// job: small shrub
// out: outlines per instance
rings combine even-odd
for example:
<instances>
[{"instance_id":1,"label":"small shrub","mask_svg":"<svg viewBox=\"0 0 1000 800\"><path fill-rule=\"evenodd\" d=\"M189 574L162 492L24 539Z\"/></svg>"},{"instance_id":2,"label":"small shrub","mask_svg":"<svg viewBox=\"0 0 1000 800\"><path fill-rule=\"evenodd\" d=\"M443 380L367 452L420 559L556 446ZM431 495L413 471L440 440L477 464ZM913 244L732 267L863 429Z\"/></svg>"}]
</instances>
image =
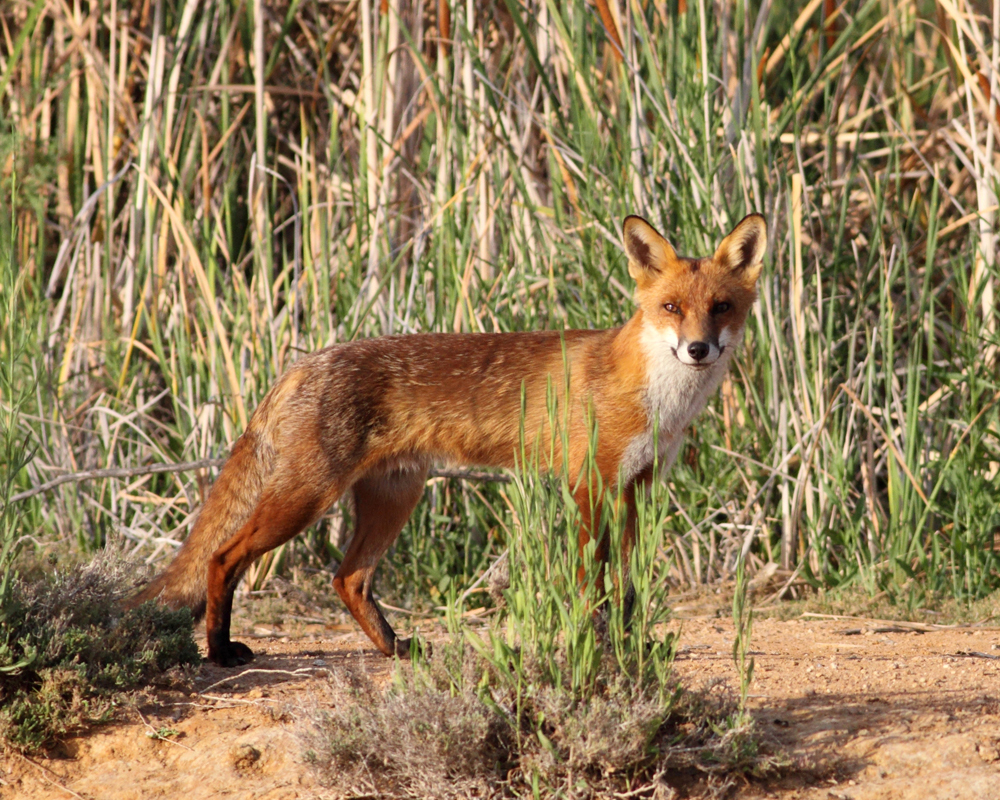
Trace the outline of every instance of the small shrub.
<instances>
[{"instance_id":1,"label":"small shrub","mask_svg":"<svg viewBox=\"0 0 1000 800\"><path fill-rule=\"evenodd\" d=\"M384 694L368 686L345 689L348 699L312 713L310 729L306 736L307 758L331 787L346 795L360 793L396 797L432 797L439 798L483 796L502 779L512 758L512 733L504 718L471 691L452 691L426 675L399 682L394 689Z\"/></svg>"},{"instance_id":2,"label":"small shrub","mask_svg":"<svg viewBox=\"0 0 1000 800\"><path fill-rule=\"evenodd\" d=\"M617 680L584 699L545 680L545 666L526 667L521 697L490 663L459 639L438 649L428 664L400 665L393 688L384 692L357 678L348 684L341 675L330 691L310 712L303 737L307 760L336 796L448 798L458 797L553 796L605 797L618 793L646 791L649 796L672 796L670 786L680 772L689 783L692 770L710 783L739 774L763 774L779 764L776 758L759 750L758 737L749 718L739 713L738 693L711 686L699 691L681 691L672 685L667 704L659 687L642 691L630 680Z\"/></svg>"},{"instance_id":3,"label":"small shrub","mask_svg":"<svg viewBox=\"0 0 1000 800\"><path fill-rule=\"evenodd\" d=\"M4 624L0 634L0 743L24 751L35 750L89 724L109 720L125 692L147 683L173 667L201 662L192 634L193 622L188 610L172 611L151 603L123 612L118 608L122 598L132 587L133 568L117 556L104 556L89 565L61 571L33 580L17 577L2 613Z\"/></svg>"}]
</instances>

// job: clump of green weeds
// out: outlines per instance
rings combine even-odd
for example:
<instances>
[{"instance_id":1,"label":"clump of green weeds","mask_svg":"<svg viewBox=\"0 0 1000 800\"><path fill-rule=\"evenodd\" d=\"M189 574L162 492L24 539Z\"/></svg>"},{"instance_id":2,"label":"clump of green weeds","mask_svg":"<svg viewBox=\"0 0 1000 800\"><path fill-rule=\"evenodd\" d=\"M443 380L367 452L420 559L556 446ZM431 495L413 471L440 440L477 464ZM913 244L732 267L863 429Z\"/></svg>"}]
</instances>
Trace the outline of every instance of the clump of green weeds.
<instances>
[{"instance_id":1,"label":"clump of green weeds","mask_svg":"<svg viewBox=\"0 0 1000 800\"><path fill-rule=\"evenodd\" d=\"M544 478L529 468L514 475L506 495L519 534L509 542L510 584L504 591L504 606L484 634L461 625L461 603L453 591L447 605L452 639L427 659L420 655L398 669L393 687L384 694L359 682L343 689L347 694L312 716L306 756L338 791L397 797L490 796L508 794L599 796L669 787L673 772L694 769L712 778L765 771L771 761L759 751L753 724L735 693L684 693L671 673L676 637L664 628L668 617L663 563L657 552L668 509L640 491L637 506L639 537L626 569L620 556L623 520L606 513L610 562L600 565L594 541L582 550L566 544L578 526L570 482L564 477ZM630 621L624 609L630 583L634 594Z\"/></svg>"},{"instance_id":2,"label":"clump of green weeds","mask_svg":"<svg viewBox=\"0 0 1000 800\"><path fill-rule=\"evenodd\" d=\"M130 690L149 683L173 667L198 664L200 659L192 633L193 623L189 610L173 611L152 603L122 612L119 606L124 595L133 588L134 567L115 555L105 555L88 565L64 570L31 580L18 576L13 580L2 612L3 624L0 634L0 744L23 751L37 750L90 724L109 720Z\"/></svg>"},{"instance_id":3,"label":"clump of green weeds","mask_svg":"<svg viewBox=\"0 0 1000 800\"><path fill-rule=\"evenodd\" d=\"M732 607L732 615L735 633L732 649L733 660L740 678L740 690L739 711L741 715L747 715L746 708L755 665L754 659L750 654L750 642L752 634L753 610L749 596L745 570L745 561L741 553L737 560L735 586Z\"/></svg>"}]
</instances>

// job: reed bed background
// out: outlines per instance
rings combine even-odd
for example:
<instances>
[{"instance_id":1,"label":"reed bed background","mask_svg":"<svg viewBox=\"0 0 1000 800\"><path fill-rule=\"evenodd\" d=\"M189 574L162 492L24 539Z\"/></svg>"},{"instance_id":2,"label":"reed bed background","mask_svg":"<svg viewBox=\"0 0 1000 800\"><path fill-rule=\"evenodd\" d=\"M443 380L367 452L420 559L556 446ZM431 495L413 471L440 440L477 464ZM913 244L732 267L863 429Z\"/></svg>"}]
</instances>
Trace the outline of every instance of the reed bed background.
<instances>
[{"instance_id":1,"label":"reed bed background","mask_svg":"<svg viewBox=\"0 0 1000 800\"><path fill-rule=\"evenodd\" d=\"M686 254L707 254L746 212L765 213L772 241L744 352L718 397L698 421L676 467L655 490L658 586L674 588L731 580L742 551L750 578L770 578L769 600L812 586L856 585L917 607L946 596L967 603L993 592L1000 578L1000 467L997 298L998 92L1000 2L863 0L759 3L502 0L495 2L324 0L260 1L11 0L0 6L0 257L3 324L0 405L9 455L4 470L8 500L63 475L117 468L132 474L67 483L16 502L18 538L31 550L90 553L113 540L146 561L162 563L184 539L216 467L153 474L148 467L223 458L272 381L303 352L352 338L421 331L487 331L618 325L634 308L619 232L624 215L642 213ZM433 602L467 589L521 523L504 484L436 477L395 550L392 598ZM249 587L264 588L271 576L337 559L350 509L338 511L250 573Z\"/></svg>"}]
</instances>

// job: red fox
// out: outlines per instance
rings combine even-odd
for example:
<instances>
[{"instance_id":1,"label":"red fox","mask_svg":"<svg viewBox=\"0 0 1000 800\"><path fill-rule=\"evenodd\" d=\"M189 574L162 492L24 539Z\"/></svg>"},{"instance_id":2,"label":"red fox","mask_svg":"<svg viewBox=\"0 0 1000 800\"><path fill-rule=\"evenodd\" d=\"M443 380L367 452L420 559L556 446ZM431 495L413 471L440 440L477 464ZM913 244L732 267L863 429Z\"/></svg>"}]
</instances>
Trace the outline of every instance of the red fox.
<instances>
[{"instance_id":1,"label":"red fox","mask_svg":"<svg viewBox=\"0 0 1000 800\"><path fill-rule=\"evenodd\" d=\"M593 423L598 427L594 460L599 479L580 479L574 494L582 516L578 536L581 549L596 534L605 497L624 506L625 530L622 544L626 557L636 535L635 486L651 479L654 457L668 467L677 455L684 430L718 386L743 335L766 248L766 223L758 213L744 218L708 258L682 258L642 217L630 216L624 220L623 238L638 309L626 324L615 329L482 334L424 334L386 337L336 344L299 359L278 381L259 405L212 488L192 532L168 568L128 602L133 606L150 599L205 615L209 660L223 666L238 666L254 657L247 645L229 639L233 595L240 577L256 559L302 532L349 490L354 497L355 532L332 584L354 618L383 654L408 655L411 642L398 638L372 596L372 580L378 562L393 543L420 498L432 461L515 468L521 444L546 467L582 477ZM550 399L554 393L566 436L551 436Z\"/></svg>"}]
</instances>

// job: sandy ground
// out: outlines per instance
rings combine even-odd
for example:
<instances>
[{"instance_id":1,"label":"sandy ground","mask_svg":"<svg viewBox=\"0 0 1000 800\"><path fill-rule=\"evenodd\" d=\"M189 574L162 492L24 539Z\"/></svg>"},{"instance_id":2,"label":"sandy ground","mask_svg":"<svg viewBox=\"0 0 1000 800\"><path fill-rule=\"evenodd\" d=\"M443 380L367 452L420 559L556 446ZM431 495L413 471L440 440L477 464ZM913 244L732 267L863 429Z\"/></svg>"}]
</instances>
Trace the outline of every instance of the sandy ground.
<instances>
[{"instance_id":1,"label":"sandy ground","mask_svg":"<svg viewBox=\"0 0 1000 800\"><path fill-rule=\"evenodd\" d=\"M914 631L901 624L843 619L832 620L810 617L790 620L756 620L751 642L756 666L752 690L752 705L760 731L784 750L790 762L784 776L768 784L746 787L738 796L847 800L998 800L1000 796L1000 632L971 629ZM685 685L692 686L722 676L734 684L737 679L731 656L732 622L689 621L684 624L677 670Z\"/></svg>"},{"instance_id":2,"label":"sandy ground","mask_svg":"<svg viewBox=\"0 0 1000 800\"><path fill-rule=\"evenodd\" d=\"M768 746L782 752L788 765L776 777L737 785L728 796L790 800L1000 800L1000 630L960 628L919 632L897 623L809 616L789 620L759 619L754 622L752 648L756 669L750 702ZM294 635L259 626L248 640L260 655L250 667L231 671L203 665L193 680L194 691L159 689L148 704L126 712L128 722L103 727L67 742L60 752L45 758L10 756L0 759L0 799L86 798L92 800L247 798L285 799L322 797L323 792L302 759L298 710L315 701L317 684L338 672L363 671L377 682L389 679L391 667L351 625L298 626ZM722 617L683 620L676 671L685 687L731 692L739 685L731 656L733 623Z\"/></svg>"}]
</instances>

